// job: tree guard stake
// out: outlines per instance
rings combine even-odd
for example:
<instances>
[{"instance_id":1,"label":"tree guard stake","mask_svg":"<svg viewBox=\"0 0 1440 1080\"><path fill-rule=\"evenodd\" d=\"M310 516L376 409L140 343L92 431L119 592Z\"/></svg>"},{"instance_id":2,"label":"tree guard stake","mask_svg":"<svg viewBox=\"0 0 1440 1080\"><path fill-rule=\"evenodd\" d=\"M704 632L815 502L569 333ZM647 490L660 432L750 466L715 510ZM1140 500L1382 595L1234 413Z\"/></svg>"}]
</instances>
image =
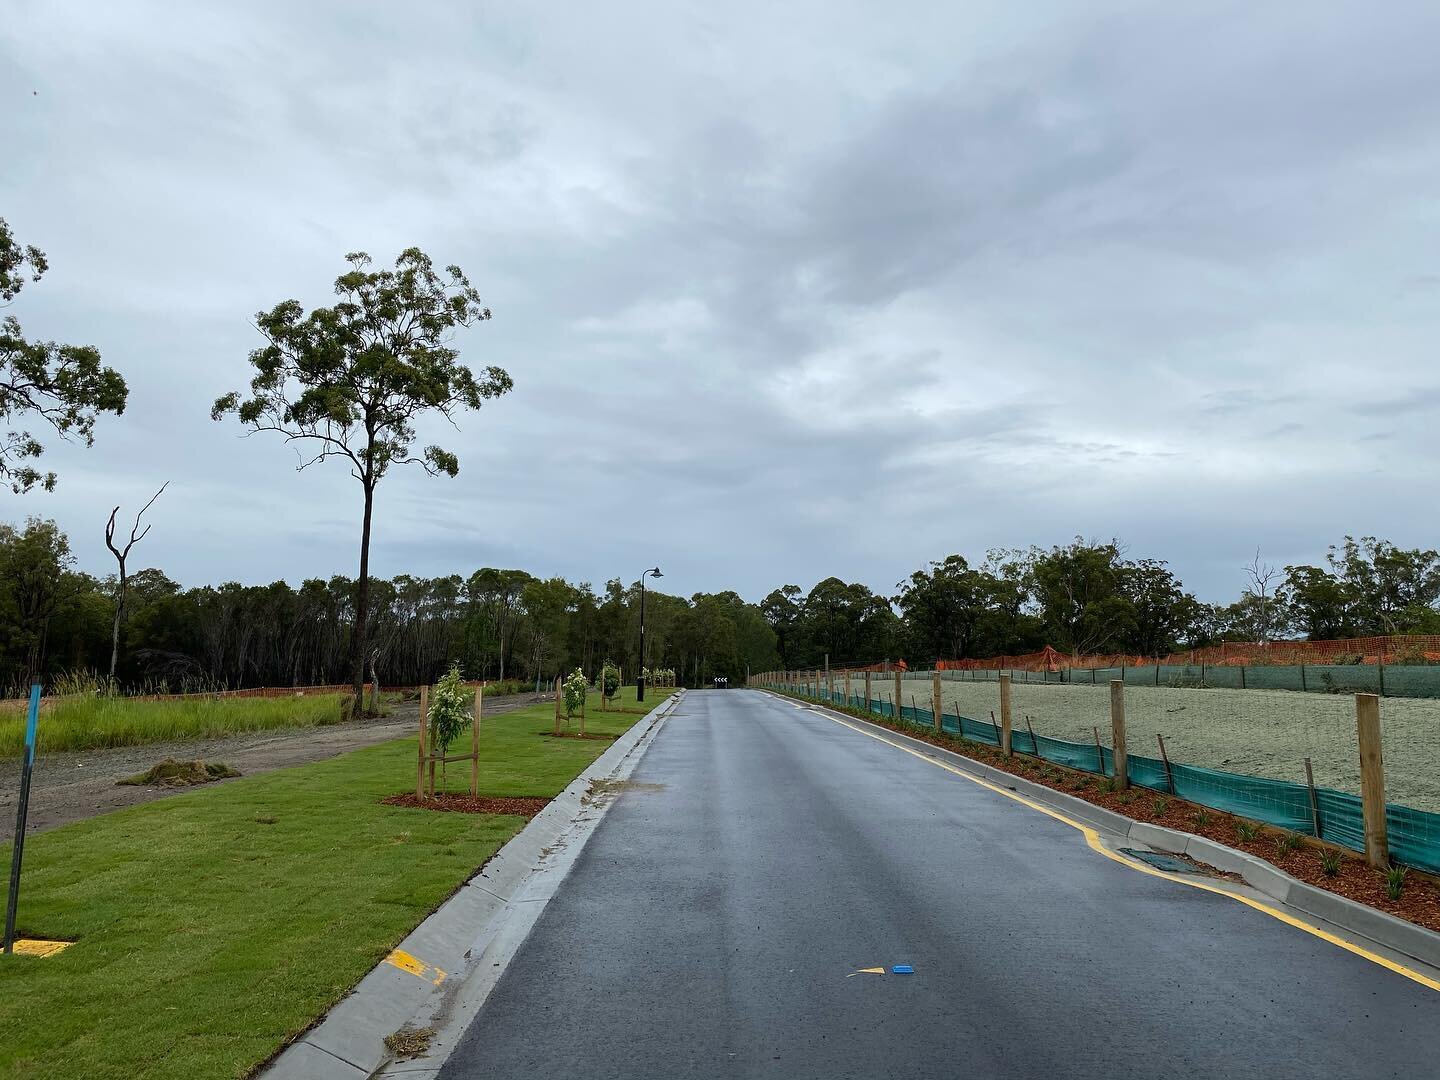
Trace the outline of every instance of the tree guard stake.
<instances>
[{"instance_id":1,"label":"tree guard stake","mask_svg":"<svg viewBox=\"0 0 1440 1080\"><path fill-rule=\"evenodd\" d=\"M3 946L3 952L10 955L13 951L19 889L28 806L37 737L38 712L42 687L38 683L32 685L29 702L21 780L11 867Z\"/></svg>"}]
</instances>

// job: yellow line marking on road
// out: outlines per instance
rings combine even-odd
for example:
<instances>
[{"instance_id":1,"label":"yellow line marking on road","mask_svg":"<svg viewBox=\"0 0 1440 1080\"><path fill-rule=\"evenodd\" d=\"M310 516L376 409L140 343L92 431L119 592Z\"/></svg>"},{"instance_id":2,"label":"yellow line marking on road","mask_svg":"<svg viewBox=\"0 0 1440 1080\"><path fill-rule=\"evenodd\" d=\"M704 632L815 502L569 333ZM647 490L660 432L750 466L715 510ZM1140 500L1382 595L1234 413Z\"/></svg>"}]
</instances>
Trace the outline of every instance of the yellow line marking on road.
<instances>
[{"instance_id":1,"label":"yellow line marking on road","mask_svg":"<svg viewBox=\"0 0 1440 1080\"><path fill-rule=\"evenodd\" d=\"M1432 978L1264 903L1209 884L1170 874L1126 858L1104 846L1097 830L1033 800L909 747L822 711L816 710L827 719L858 733L868 736L1042 813L1081 832L1090 848L1109 859L1138 872L1233 899L1269 916L1403 976L1432 990L1440 991L1440 981Z\"/></svg>"},{"instance_id":2,"label":"yellow line marking on road","mask_svg":"<svg viewBox=\"0 0 1440 1080\"><path fill-rule=\"evenodd\" d=\"M384 961L408 973L431 982L433 986L438 986L444 981L447 973L437 967L427 964L411 954L401 949L396 949L387 955Z\"/></svg>"},{"instance_id":3,"label":"yellow line marking on road","mask_svg":"<svg viewBox=\"0 0 1440 1080\"><path fill-rule=\"evenodd\" d=\"M886 971L885 967L873 967L871 968L863 968L853 972L846 976L847 978L862 974L885 975Z\"/></svg>"}]
</instances>

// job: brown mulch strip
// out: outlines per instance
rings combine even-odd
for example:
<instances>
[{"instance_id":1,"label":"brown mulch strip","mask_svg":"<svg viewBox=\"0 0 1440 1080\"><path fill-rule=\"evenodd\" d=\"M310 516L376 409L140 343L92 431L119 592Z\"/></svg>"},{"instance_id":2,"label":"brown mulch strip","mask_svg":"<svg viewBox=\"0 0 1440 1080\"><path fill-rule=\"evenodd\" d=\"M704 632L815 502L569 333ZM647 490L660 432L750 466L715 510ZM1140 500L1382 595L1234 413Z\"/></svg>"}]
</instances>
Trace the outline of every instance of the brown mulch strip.
<instances>
[{"instance_id":1,"label":"brown mulch strip","mask_svg":"<svg viewBox=\"0 0 1440 1080\"><path fill-rule=\"evenodd\" d=\"M384 805L431 810L483 814L510 815L531 818L540 812L551 800L547 798L533 797L473 797L465 794L441 793L422 799L412 793L392 795L381 800Z\"/></svg>"},{"instance_id":2,"label":"brown mulch strip","mask_svg":"<svg viewBox=\"0 0 1440 1080\"><path fill-rule=\"evenodd\" d=\"M608 741L615 741L620 735L610 734L567 732L556 733L551 730L542 730L536 734L552 738L563 738Z\"/></svg>"},{"instance_id":3,"label":"brown mulch strip","mask_svg":"<svg viewBox=\"0 0 1440 1080\"><path fill-rule=\"evenodd\" d=\"M1286 853L1278 842L1291 833L1262 824L1253 840L1242 839L1236 826L1243 818L1144 788L1133 788L1128 792L1102 792L1098 776L1017 753L1007 760L998 749L949 736L923 732L857 710L838 708L843 712L1084 800L1135 820L1149 822L1203 837L1267 861L1303 882L1440 932L1440 878L1411 868L1398 901L1389 899L1385 875L1349 849L1323 843L1311 837L1302 837L1300 846ZM1339 869L1333 877L1325 874L1320 863L1321 852L1329 850L1343 853ZM1196 814L1206 815L1197 823Z\"/></svg>"}]
</instances>

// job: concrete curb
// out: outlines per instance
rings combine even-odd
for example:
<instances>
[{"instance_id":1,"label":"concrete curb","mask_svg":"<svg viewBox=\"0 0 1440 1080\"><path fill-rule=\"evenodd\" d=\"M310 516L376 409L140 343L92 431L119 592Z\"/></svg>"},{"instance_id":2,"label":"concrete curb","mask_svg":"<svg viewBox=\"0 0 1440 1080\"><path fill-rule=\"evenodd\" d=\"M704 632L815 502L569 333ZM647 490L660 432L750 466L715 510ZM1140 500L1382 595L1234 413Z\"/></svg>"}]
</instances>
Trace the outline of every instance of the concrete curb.
<instances>
[{"instance_id":1,"label":"concrete curb","mask_svg":"<svg viewBox=\"0 0 1440 1080\"><path fill-rule=\"evenodd\" d=\"M593 781L625 776L685 693L682 689L638 720L449 898L396 947L421 963L418 974L383 960L315 1026L286 1048L260 1075L268 1080L364 1080L383 1068L392 1057L383 1039L405 1026L426 1027L430 1018L443 1013L470 978L508 908L521 899L533 902L539 892L533 880L551 868L551 854L572 840L569 858L561 861L561 875L545 884L552 893L611 801L585 798Z\"/></svg>"},{"instance_id":2,"label":"concrete curb","mask_svg":"<svg viewBox=\"0 0 1440 1080\"><path fill-rule=\"evenodd\" d=\"M1226 872L1238 874L1252 888L1281 904L1319 919L1345 934L1362 939L1433 968L1440 968L1440 934L1379 910L1303 882L1262 859L1193 834L1135 820L883 726L817 705L810 707L895 738L922 753L1022 795L1114 838L1161 852L1184 855ZM789 701L802 700L776 694Z\"/></svg>"}]
</instances>

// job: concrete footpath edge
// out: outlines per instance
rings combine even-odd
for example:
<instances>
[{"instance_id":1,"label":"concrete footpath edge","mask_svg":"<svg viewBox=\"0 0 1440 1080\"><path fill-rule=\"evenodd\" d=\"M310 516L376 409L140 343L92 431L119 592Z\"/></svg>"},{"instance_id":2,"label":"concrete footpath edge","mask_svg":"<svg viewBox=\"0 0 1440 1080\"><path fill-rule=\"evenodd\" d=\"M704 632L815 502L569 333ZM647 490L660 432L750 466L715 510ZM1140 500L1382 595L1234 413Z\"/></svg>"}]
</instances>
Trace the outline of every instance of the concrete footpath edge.
<instances>
[{"instance_id":1,"label":"concrete footpath edge","mask_svg":"<svg viewBox=\"0 0 1440 1080\"><path fill-rule=\"evenodd\" d=\"M1226 872L1239 874L1250 887L1278 903L1320 920L1332 929L1434 968L1440 968L1440 933L1303 882L1264 860L1197 835L1133 819L881 725L787 695L774 695L891 737L920 752L980 778L1012 790L1113 838L1164 853L1181 854Z\"/></svg>"},{"instance_id":2,"label":"concrete footpath edge","mask_svg":"<svg viewBox=\"0 0 1440 1080\"><path fill-rule=\"evenodd\" d=\"M437 1025L466 993L466 985L485 962L487 982L498 978L492 954L495 937L513 933L518 921L506 917L517 905L527 908L526 934L547 897L555 890L614 797L592 793L594 781L621 781L627 776L686 692L681 689L637 721L435 911L418 926L315 1026L286 1048L259 1076L269 1080L364 1080L392 1061L384 1039L402 1029L419 1030ZM414 1071L434 1072L439 1064L429 1062Z\"/></svg>"}]
</instances>

